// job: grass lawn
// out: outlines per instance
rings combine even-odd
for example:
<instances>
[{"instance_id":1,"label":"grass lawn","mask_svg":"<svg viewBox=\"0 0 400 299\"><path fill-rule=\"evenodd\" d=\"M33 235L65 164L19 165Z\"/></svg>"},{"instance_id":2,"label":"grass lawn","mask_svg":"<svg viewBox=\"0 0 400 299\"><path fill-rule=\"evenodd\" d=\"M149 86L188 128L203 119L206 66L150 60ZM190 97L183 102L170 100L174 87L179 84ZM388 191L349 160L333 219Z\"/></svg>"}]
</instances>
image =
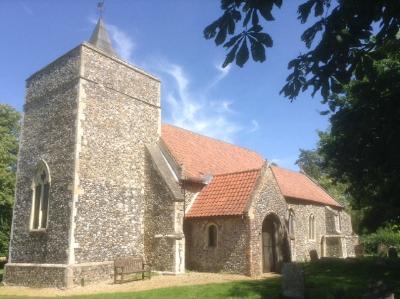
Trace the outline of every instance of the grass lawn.
<instances>
[{"instance_id":1,"label":"grass lawn","mask_svg":"<svg viewBox=\"0 0 400 299\"><path fill-rule=\"evenodd\" d=\"M271 278L273 279L264 280L244 281L216 284L201 285L182 287L174 287L131 293L104 294L67 297L76 299L80 298L89 299L141 299L176 299L190 299L205 298L209 299L242 298L256 299L267 298L279 298L280 288L280 278ZM5 296L1 296L1 299L26 299L27 297ZM28 297L30 299L37 298L50 299L48 297Z\"/></svg>"},{"instance_id":2,"label":"grass lawn","mask_svg":"<svg viewBox=\"0 0 400 299\"><path fill-rule=\"evenodd\" d=\"M381 280L395 289L396 299L400 294L400 259L395 260L371 258L366 258L359 260L322 260L312 263L302 264L305 270L306 284L306 298L315 299L328 299L361 298L364 293L367 289L370 282ZM151 290L133 293L121 293L78 296L68 298L103 299L107 298L116 299L146 299L205 298L215 299L224 298L240 298L259 299L263 298L274 299L281 299L280 293L281 289L281 278L271 278L264 280L240 281L226 283L202 285L182 287L175 287ZM2 296L2 299L21 299L26 297Z\"/></svg>"},{"instance_id":3,"label":"grass lawn","mask_svg":"<svg viewBox=\"0 0 400 299\"><path fill-rule=\"evenodd\" d=\"M382 259L372 258L340 260L321 260L317 262L305 264L306 290L306 298L360 298L367 290L371 282L382 281L389 286L395 291L395 297L400 299L400 259Z\"/></svg>"}]
</instances>

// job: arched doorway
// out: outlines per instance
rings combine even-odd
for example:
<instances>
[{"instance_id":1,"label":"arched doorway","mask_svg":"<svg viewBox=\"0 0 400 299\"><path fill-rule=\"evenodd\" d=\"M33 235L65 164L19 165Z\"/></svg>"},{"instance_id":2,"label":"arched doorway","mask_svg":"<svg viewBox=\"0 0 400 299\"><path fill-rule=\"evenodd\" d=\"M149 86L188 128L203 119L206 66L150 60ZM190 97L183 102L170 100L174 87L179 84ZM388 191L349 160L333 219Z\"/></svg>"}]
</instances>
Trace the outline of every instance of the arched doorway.
<instances>
[{"instance_id":1,"label":"arched doorway","mask_svg":"<svg viewBox=\"0 0 400 299\"><path fill-rule=\"evenodd\" d=\"M280 272L284 261L288 261L288 257L287 246L285 246L287 242L287 238L282 227L279 219L277 215L273 214L268 214L263 221L262 230L262 265L264 273L269 272Z\"/></svg>"}]
</instances>

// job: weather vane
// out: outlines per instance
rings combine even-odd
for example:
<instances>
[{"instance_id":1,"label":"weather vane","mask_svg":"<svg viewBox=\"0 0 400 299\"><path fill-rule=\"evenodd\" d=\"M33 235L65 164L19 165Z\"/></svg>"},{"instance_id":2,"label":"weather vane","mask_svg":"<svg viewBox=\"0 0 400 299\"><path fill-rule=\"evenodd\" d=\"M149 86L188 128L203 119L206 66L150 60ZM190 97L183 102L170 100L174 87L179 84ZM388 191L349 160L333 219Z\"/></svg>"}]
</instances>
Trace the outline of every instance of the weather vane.
<instances>
[{"instance_id":1,"label":"weather vane","mask_svg":"<svg viewBox=\"0 0 400 299\"><path fill-rule=\"evenodd\" d=\"M99 2L98 1L97 7L100 19L101 18L102 18L104 10L104 0L103 0Z\"/></svg>"}]
</instances>

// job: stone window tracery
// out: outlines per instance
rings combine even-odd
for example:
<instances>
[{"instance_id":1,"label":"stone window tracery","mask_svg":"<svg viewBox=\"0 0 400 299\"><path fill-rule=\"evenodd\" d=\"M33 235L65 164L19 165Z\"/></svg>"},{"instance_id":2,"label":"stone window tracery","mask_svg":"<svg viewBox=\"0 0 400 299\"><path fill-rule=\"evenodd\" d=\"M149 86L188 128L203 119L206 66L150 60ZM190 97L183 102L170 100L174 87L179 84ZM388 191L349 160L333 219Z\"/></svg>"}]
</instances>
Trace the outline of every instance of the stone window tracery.
<instances>
[{"instance_id":1,"label":"stone window tracery","mask_svg":"<svg viewBox=\"0 0 400 299\"><path fill-rule=\"evenodd\" d=\"M49 203L50 181L50 175L47 164L43 161L40 161L38 165L33 179L32 188L32 205L30 225L31 230L44 230L47 228L48 218Z\"/></svg>"},{"instance_id":2,"label":"stone window tracery","mask_svg":"<svg viewBox=\"0 0 400 299\"><path fill-rule=\"evenodd\" d=\"M341 222L340 215L338 212L337 215L336 213L334 217L335 223L335 228L336 232L340 232L341 230Z\"/></svg>"}]
</instances>

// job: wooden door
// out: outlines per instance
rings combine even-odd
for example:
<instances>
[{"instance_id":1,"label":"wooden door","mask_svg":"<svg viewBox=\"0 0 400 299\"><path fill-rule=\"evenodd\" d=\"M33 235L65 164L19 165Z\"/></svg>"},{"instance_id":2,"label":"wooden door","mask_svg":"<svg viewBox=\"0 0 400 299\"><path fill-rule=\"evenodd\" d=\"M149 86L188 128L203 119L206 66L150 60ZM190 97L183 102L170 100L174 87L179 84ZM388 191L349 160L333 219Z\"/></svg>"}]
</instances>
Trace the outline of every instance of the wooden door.
<instances>
[{"instance_id":1,"label":"wooden door","mask_svg":"<svg viewBox=\"0 0 400 299\"><path fill-rule=\"evenodd\" d=\"M276 249L275 251L276 244L274 228L272 221L271 221L266 220L270 223L266 223L263 227L262 237L263 253L263 272L270 272L275 271L276 259Z\"/></svg>"}]
</instances>

